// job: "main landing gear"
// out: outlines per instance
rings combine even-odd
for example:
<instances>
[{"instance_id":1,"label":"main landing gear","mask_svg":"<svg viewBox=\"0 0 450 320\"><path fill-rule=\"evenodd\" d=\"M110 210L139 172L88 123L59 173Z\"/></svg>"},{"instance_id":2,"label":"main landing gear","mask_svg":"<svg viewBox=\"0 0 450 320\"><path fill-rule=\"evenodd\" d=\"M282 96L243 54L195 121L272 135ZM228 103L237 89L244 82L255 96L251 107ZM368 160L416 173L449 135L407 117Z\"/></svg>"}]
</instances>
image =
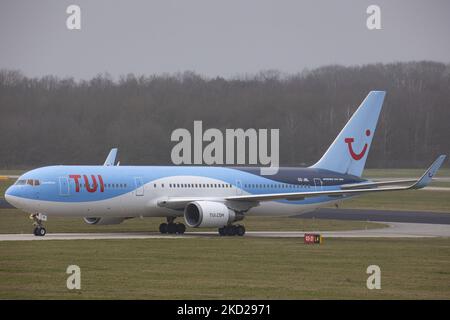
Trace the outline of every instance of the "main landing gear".
<instances>
[{"instance_id":1,"label":"main landing gear","mask_svg":"<svg viewBox=\"0 0 450 320\"><path fill-rule=\"evenodd\" d=\"M35 227L33 233L36 236L45 236L46 232L46 230L43 225L42 222L47 220L47 218L45 215L39 214L31 214L29 218L33 220L33 226Z\"/></svg>"},{"instance_id":2,"label":"main landing gear","mask_svg":"<svg viewBox=\"0 0 450 320\"><path fill-rule=\"evenodd\" d=\"M174 223L175 217L167 217L167 223L161 223L159 227L159 229L160 233L165 234L184 234L184 233L186 229L185 225L182 223Z\"/></svg>"},{"instance_id":3,"label":"main landing gear","mask_svg":"<svg viewBox=\"0 0 450 320\"><path fill-rule=\"evenodd\" d=\"M237 224L239 225L229 225L219 228L218 231L220 236L242 236L245 234L246 230L244 226Z\"/></svg>"}]
</instances>

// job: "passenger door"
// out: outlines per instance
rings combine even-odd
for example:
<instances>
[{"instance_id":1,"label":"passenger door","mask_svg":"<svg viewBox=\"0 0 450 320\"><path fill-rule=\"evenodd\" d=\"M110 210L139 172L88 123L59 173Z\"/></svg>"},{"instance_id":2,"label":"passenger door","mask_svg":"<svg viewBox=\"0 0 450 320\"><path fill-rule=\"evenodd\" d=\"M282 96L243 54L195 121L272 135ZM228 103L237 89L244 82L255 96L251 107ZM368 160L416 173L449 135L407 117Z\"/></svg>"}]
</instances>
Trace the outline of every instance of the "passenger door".
<instances>
[{"instance_id":1,"label":"passenger door","mask_svg":"<svg viewBox=\"0 0 450 320\"><path fill-rule=\"evenodd\" d=\"M136 177L134 178L136 190L136 196L144 196L144 187L143 182L141 177Z\"/></svg>"},{"instance_id":2,"label":"passenger door","mask_svg":"<svg viewBox=\"0 0 450 320\"><path fill-rule=\"evenodd\" d=\"M60 177L59 178L59 195L64 196L69 196L70 192L69 183L68 177L62 176Z\"/></svg>"},{"instance_id":3,"label":"passenger door","mask_svg":"<svg viewBox=\"0 0 450 320\"><path fill-rule=\"evenodd\" d=\"M242 184L240 180L236 180L236 193L237 195L241 195L242 193Z\"/></svg>"}]
</instances>

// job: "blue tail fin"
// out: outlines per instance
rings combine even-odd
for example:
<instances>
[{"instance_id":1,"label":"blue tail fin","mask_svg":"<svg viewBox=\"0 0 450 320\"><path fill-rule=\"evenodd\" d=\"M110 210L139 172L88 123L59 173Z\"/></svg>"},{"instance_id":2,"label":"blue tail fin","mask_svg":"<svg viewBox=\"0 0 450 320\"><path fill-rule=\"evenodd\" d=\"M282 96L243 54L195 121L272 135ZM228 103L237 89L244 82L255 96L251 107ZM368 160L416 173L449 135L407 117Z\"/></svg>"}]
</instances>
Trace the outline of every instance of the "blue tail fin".
<instances>
[{"instance_id":1,"label":"blue tail fin","mask_svg":"<svg viewBox=\"0 0 450 320\"><path fill-rule=\"evenodd\" d=\"M371 91L364 100L334 141L322 157L312 168L319 168L357 176L361 176L364 168L374 134L385 95L385 91Z\"/></svg>"}]
</instances>

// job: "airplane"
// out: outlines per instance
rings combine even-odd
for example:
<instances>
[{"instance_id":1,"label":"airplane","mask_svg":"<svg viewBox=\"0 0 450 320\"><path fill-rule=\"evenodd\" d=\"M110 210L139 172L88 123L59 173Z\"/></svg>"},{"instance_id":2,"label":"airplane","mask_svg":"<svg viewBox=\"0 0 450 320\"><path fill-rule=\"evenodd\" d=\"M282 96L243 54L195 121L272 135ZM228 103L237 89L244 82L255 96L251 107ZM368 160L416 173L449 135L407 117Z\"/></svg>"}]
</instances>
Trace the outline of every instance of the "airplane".
<instances>
[{"instance_id":1,"label":"airplane","mask_svg":"<svg viewBox=\"0 0 450 320\"><path fill-rule=\"evenodd\" d=\"M304 213L325 206L336 204L344 200L369 193L420 189L428 185L447 156L441 154L418 180L374 181L363 179L362 175L385 96L385 91L371 91L363 101L342 130L317 163L307 168L283 167L274 175L261 175L258 167L177 166L123 166L116 164L117 148L112 149L103 165L91 166L69 165L48 166L29 171L19 177L15 183L6 190L5 199L13 206L31 214L35 224L34 233L37 237L47 234L43 223L49 217L79 217L91 225L119 224L128 219L139 217L162 217L168 221L160 224L159 231L164 234L183 234L186 229L185 223L174 223L176 218L184 217L184 222L191 228L217 228L220 236L244 236L245 226L237 223L250 215L291 215Z\"/></svg>"}]
</instances>

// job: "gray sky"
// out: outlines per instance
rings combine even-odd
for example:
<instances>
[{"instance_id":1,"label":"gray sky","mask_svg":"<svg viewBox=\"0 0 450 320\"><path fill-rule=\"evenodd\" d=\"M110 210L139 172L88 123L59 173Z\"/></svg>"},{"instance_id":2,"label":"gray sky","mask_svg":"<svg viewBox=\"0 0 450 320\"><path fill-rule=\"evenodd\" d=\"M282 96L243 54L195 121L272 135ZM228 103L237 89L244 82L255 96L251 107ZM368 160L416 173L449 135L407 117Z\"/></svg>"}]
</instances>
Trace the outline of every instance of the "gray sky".
<instances>
[{"instance_id":1,"label":"gray sky","mask_svg":"<svg viewBox=\"0 0 450 320\"><path fill-rule=\"evenodd\" d=\"M46 0L34 1L0 0L0 68L18 69L30 76L41 76L47 74L80 78L89 78L99 73L108 72L114 77L131 72L138 74L170 73L191 70L206 76L232 76L272 69L290 73L327 64L351 65L378 62L425 60L450 62L450 0L416 0L328 0L295 1L277 0L149 0L145 1L105 0ZM371 3L381 6L382 30L368 30L366 26L366 9ZM66 9L71 3L81 6L81 30L73 31L66 29Z\"/></svg>"}]
</instances>

